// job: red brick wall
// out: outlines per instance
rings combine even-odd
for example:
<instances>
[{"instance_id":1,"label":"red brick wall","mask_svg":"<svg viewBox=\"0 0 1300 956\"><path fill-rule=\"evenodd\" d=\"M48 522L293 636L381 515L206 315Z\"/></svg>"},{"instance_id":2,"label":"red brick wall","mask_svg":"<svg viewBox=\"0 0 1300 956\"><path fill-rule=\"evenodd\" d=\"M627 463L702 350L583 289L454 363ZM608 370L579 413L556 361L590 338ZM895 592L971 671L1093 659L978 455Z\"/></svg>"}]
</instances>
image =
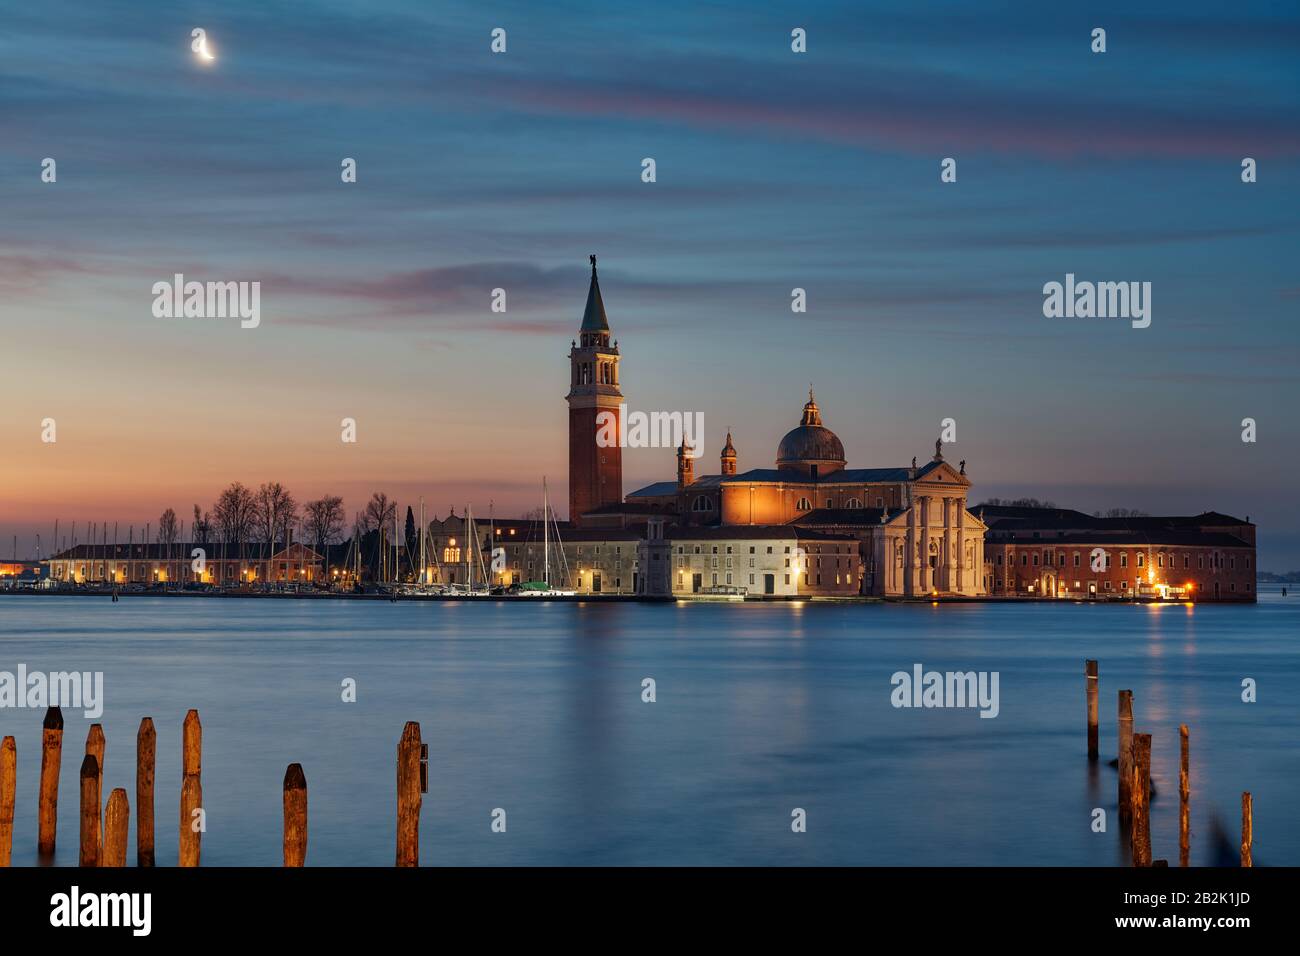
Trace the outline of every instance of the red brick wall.
<instances>
[{"instance_id":1,"label":"red brick wall","mask_svg":"<svg viewBox=\"0 0 1300 956\"><path fill-rule=\"evenodd\" d=\"M569 520L580 527L582 514L602 505L622 502L621 449L616 445L609 447L597 447L597 408L571 408L569 420ZM616 417L620 414L618 408L604 409Z\"/></svg>"},{"instance_id":2,"label":"red brick wall","mask_svg":"<svg viewBox=\"0 0 1300 956\"><path fill-rule=\"evenodd\" d=\"M1155 582L1186 590L1177 597L1194 600L1255 601L1255 550L1244 544L1240 547L1174 546L1124 544L1100 540L1087 544L1059 544L1046 540L986 541L984 573L990 596L1044 596L1044 583L1052 583L1060 596L1073 598L1093 596L1101 598L1150 597L1139 592L1137 587L1152 588L1151 571ZM1098 546L1110 556L1108 569L1092 571L1091 553ZM1067 593L1059 593L1063 585Z\"/></svg>"}]
</instances>

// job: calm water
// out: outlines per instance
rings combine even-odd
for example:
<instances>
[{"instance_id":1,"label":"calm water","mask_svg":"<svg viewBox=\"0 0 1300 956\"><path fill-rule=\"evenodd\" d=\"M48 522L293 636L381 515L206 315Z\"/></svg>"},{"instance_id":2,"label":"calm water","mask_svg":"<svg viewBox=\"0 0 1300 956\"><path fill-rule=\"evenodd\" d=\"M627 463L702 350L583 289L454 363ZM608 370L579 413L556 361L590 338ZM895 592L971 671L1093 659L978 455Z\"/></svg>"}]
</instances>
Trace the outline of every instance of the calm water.
<instances>
[{"instance_id":1,"label":"calm water","mask_svg":"<svg viewBox=\"0 0 1300 956\"><path fill-rule=\"evenodd\" d=\"M1177 725L1192 729L1193 864L1211 863L1210 818L1217 815L1235 841L1241 790L1254 792L1257 863L1300 865L1300 747L1300 595L1282 598L1274 587L1257 606L895 605L550 605L243 600L0 597L0 669L105 671L106 788L126 787L134 804L134 739L141 716L152 715L158 731L157 837L159 862L176 861L181 721L187 708L198 707L203 722L204 864L280 865L281 783L287 763L303 763L310 792L310 864L392 865L394 852L395 748L405 720L419 720L431 755L420 837L424 864L993 864L1112 865L1124 860L1115 819L1106 835L1089 831L1091 807L1114 808L1115 691L1133 688L1138 731L1153 733L1153 856L1177 862ZM918 662L938 670L999 670L1001 716L981 720L974 710L903 710L890 707L890 674ZM0 733L17 737L19 764L14 863L34 864L41 711L0 709ZM76 864L77 777L90 720L66 709L57 864ZM1086 756L1083 660L1101 661L1102 763L1090 769ZM507 810L507 833L492 834L489 815L497 806ZM1241 678L1258 681L1258 703L1240 702ZM808 833L790 832L794 807L807 810ZM357 680L358 703L341 702L341 681ZM657 681L657 703L640 700L644 677Z\"/></svg>"}]
</instances>

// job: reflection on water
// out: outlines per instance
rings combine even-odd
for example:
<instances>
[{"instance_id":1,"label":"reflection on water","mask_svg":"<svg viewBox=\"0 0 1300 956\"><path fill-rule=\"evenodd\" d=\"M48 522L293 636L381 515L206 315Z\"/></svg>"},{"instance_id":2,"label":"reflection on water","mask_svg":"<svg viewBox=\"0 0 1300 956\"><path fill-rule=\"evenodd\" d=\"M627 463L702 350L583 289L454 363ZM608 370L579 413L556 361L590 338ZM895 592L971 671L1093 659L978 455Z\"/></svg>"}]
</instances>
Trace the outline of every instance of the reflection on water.
<instances>
[{"instance_id":1,"label":"reflection on water","mask_svg":"<svg viewBox=\"0 0 1300 956\"><path fill-rule=\"evenodd\" d=\"M1114 734L1117 690L1133 689L1137 731L1153 733L1153 856L1177 862L1178 723L1191 731L1193 864L1208 863L1210 815L1234 821L1242 789L1254 792L1256 861L1300 865L1300 830L1292 811L1300 796L1294 753L1300 680L1300 598L1270 590L1257 606L916 605L372 603L350 602L6 597L0 600L0 669L105 671L106 792L121 785L134 797L134 738L141 716L153 716L158 731L158 857L175 861L181 718L198 707L204 727L205 865L280 864L281 782L287 763L302 762L310 788L310 864L392 865L396 743L405 720L418 720L430 748L429 785L422 816L421 848L425 864L660 864L1113 865L1127 859L1115 809ZM891 673L919 663L932 670L1000 671L1001 715L981 720L975 710L895 709L889 703ZM14 862L35 864L35 811L42 712L0 708L0 732L17 738L19 765ZM56 863L76 864L76 777L90 720L67 712ZM1084 659L1100 660L1101 762L1086 761ZM1258 681L1259 703L1241 703L1241 679ZM1108 810L1108 834L1091 832L1092 808ZM341 681L356 678L358 703L341 702ZM790 832L794 807L807 810L807 833ZM507 833L491 833L491 811L507 810ZM642 679L655 679L657 702L642 703Z\"/></svg>"}]
</instances>

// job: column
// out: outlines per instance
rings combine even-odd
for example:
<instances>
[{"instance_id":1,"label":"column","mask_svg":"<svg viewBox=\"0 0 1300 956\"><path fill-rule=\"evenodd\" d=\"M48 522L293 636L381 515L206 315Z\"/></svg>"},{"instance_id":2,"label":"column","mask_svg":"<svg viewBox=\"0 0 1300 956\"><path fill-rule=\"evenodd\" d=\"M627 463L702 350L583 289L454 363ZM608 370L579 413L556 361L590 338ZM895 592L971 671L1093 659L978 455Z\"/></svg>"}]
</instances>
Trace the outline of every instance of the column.
<instances>
[{"instance_id":1,"label":"column","mask_svg":"<svg viewBox=\"0 0 1300 956\"><path fill-rule=\"evenodd\" d=\"M958 592L965 593L965 586L967 582L966 554L965 545L965 530L966 498L956 499L957 513L956 517L957 527L957 551L958 557L956 587ZM978 566L970 569L971 576L980 574L982 569Z\"/></svg>"},{"instance_id":2,"label":"column","mask_svg":"<svg viewBox=\"0 0 1300 956\"><path fill-rule=\"evenodd\" d=\"M953 570L953 523L953 498L944 497L944 568L943 589L947 592L952 592L954 579Z\"/></svg>"}]
</instances>

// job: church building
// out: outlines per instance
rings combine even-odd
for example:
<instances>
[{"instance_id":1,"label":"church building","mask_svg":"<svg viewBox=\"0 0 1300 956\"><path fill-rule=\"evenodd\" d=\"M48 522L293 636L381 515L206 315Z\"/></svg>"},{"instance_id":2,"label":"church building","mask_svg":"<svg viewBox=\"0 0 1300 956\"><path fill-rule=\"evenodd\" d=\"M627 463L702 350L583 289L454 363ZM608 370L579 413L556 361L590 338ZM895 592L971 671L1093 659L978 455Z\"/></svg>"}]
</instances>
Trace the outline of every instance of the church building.
<instances>
[{"instance_id":1,"label":"church building","mask_svg":"<svg viewBox=\"0 0 1300 956\"><path fill-rule=\"evenodd\" d=\"M957 469L945 461L938 442L933 460L920 467L849 468L841 440L826 426L811 388L799 424L780 439L772 466L740 471L739 455L730 432L720 452L718 474L695 475L693 451L684 444L677 451L677 480L658 482L622 497L621 449L597 445L597 413L607 411L617 416L623 399L619 384L617 342L612 346L593 255L589 293L579 335L570 352L571 380L569 394L570 521L585 530L648 527L652 518L662 518L670 528L660 541L681 541L693 554L698 542L684 543L694 528L700 541L731 537L747 544L759 540L787 554L799 537L855 541L853 568L840 564L840 575L819 575L826 595L929 596L976 596L984 594L984 525L966 509L970 484L963 461ZM694 593L713 586L710 578L691 570L689 589ZM817 574L809 570L803 593L818 594ZM681 576L670 575L674 592L687 589L685 564ZM748 571L743 582L731 586L748 588Z\"/></svg>"}]
</instances>

